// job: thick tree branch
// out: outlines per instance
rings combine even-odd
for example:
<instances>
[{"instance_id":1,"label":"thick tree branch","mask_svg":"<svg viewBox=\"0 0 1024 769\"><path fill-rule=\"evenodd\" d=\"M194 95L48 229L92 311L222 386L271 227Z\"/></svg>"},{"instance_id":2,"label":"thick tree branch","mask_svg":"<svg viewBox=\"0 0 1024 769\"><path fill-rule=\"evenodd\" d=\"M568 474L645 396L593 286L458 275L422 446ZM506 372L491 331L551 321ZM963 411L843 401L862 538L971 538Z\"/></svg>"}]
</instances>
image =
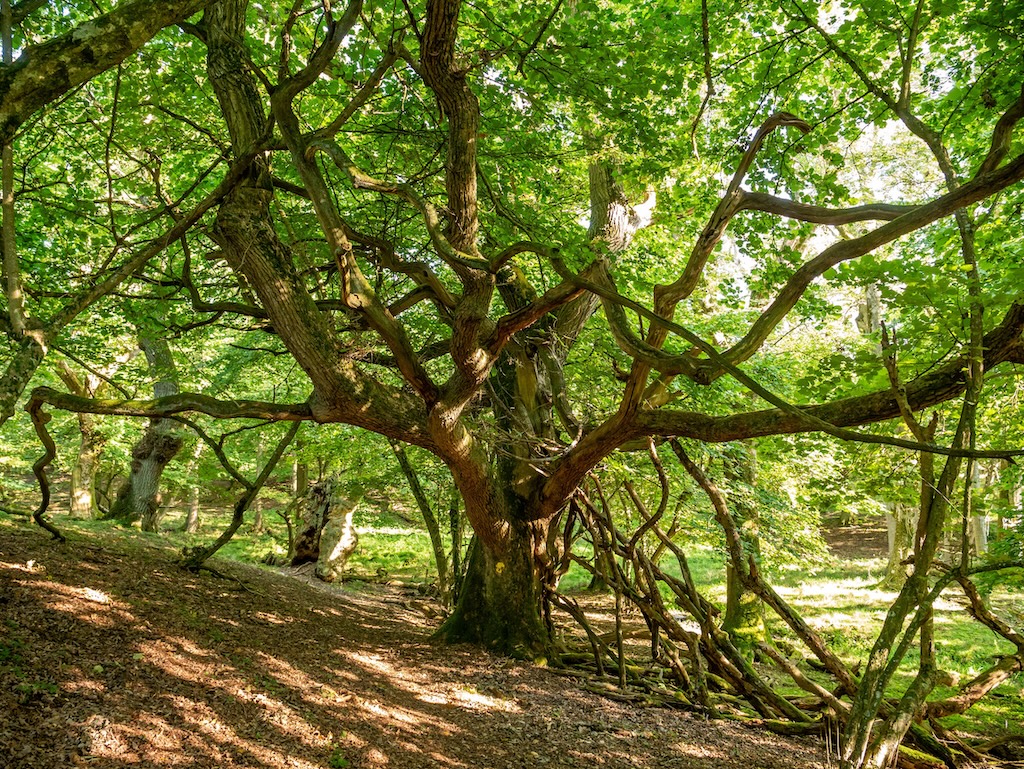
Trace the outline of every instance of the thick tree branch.
<instances>
[{"instance_id":1,"label":"thick tree branch","mask_svg":"<svg viewBox=\"0 0 1024 769\"><path fill-rule=\"evenodd\" d=\"M917 208L913 205L867 204L844 209L833 209L805 204L757 192L744 192L737 211L752 210L764 212L792 219L820 224L836 226L865 221L891 221Z\"/></svg>"},{"instance_id":2,"label":"thick tree branch","mask_svg":"<svg viewBox=\"0 0 1024 769\"><path fill-rule=\"evenodd\" d=\"M637 434L676 435L712 442L721 442L769 435L821 430L841 439L881 443L954 456L1003 457L1021 455L1021 451L985 451L953 450L846 430L841 428L884 421L901 415L898 399L889 389L820 405L783 408L718 417L666 409L640 413L636 419ZM962 395L966 387L965 371L970 356L965 352L906 385L906 401L913 410L917 411ZM1024 326L1024 302L1012 306L999 326L984 336L984 366L987 370L1005 362L1024 362L1024 348L1021 337Z\"/></svg>"},{"instance_id":3,"label":"thick tree branch","mask_svg":"<svg viewBox=\"0 0 1024 769\"><path fill-rule=\"evenodd\" d=\"M182 21L206 6L210 0L138 0L134 2L120 4L112 11L82 24L63 35L27 49L14 64L12 68L0 73L0 143L10 140L20 125L37 110L99 74L117 65L164 28Z\"/></svg>"},{"instance_id":4,"label":"thick tree branch","mask_svg":"<svg viewBox=\"0 0 1024 769\"><path fill-rule=\"evenodd\" d=\"M219 419L247 418L280 421L313 420L313 414L308 403L280 404L249 400L238 400L224 401L196 393L184 393L148 400L90 398L61 392L45 386L33 389L26 407L28 411L45 404L62 410L81 413L122 416L147 417L152 419L171 417L180 413L199 413Z\"/></svg>"}]
</instances>

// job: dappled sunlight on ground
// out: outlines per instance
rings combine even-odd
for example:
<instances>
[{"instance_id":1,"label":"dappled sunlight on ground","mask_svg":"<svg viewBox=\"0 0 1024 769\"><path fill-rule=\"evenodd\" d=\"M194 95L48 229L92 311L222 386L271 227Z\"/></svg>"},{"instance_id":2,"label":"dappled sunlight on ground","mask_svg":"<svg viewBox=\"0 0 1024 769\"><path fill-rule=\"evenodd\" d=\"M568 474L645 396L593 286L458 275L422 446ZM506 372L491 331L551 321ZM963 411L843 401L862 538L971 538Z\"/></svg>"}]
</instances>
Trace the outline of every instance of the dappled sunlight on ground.
<instances>
[{"instance_id":1,"label":"dappled sunlight on ground","mask_svg":"<svg viewBox=\"0 0 1024 769\"><path fill-rule=\"evenodd\" d=\"M11 715L0 723L0 765L7 769L162 767L259 767L263 769L387 768L520 769L540 767L670 767L736 769L755 765L767 746L783 744L781 738L723 723L705 723L677 711L640 710L581 691L573 681L468 647L438 647L427 642L433 627L396 588L379 587L360 593L286 574L220 561L230 580L178 571L169 553L113 539L55 547L33 529L0 528L0 599L6 612L0 644L0 710ZM784 741L796 769L820 767L813 744Z\"/></svg>"}]
</instances>

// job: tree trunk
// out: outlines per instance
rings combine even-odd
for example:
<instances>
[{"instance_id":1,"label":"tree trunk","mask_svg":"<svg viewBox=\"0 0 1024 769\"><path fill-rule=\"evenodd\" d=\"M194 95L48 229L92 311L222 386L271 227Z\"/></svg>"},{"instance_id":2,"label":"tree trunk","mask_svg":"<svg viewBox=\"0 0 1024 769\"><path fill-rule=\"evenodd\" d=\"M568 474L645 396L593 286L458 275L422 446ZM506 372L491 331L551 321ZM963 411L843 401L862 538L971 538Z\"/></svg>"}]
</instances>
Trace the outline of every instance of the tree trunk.
<instances>
[{"instance_id":1,"label":"tree trunk","mask_svg":"<svg viewBox=\"0 0 1024 769\"><path fill-rule=\"evenodd\" d=\"M550 519L533 521L528 513L538 506L541 481L534 460L545 444L557 442L560 429L578 434L579 425L564 398L561 371L572 342L599 304L595 296L586 294L562 306L543 341L518 339L507 347L506 357L493 368L490 381L496 420L501 430L513 438L489 470L494 489L485 518L497 532L473 526L478 536L471 552L459 600L438 636L448 640L480 643L519 657L545 656L551 640L543 618L544 584L554 577L545 550ZM606 251L613 255L628 247L637 231L648 224L656 200L651 193L643 204L631 208L607 161L595 161L590 168L591 221L588 236L603 243ZM508 308L520 308L532 299L512 274L497 285ZM466 505L480 507L480 500L465 498ZM559 497L567 501L573 491L570 487Z\"/></svg>"},{"instance_id":2,"label":"tree trunk","mask_svg":"<svg viewBox=\"0 0 1024 769\"><path fill-rule=\"evenodd\" d=\"M300 522L290 558L290 565L294 567L305 563L316 562L315 575L326 582L332 582L341 574L348 558L357 546L358 538L353 525L353 516L358 503L343 497L337 480L330 479L310 485L300 509Z\"/></svg>"},{"instance_id":3,"label":"tree trunk","mask_svg":"<svg viewBox=\"0 0 1024 769\"><path fill-rule=\"evenodd\" d=\"M358 503L335 495L327 514L327 519L320 536L320 545L316 568L313 573L324 582L332 582L342 575L348 559L355 550L358 543L358 536L352 520Z\"/></svg>"},{"instance_id":4,"label":"tree trunk","mask_svg":"<svg viewBox=\"0 0 1024 769\"><path fill-rule=\"evenodd\" d=\"M449 529L451 541L451 557L452 591L451 600L453 604L458 601L462 583L464 577L462 556L463 552L464 524L464 518L460 509L460 498L457 488L452 486L450 495L449 508Z\"/></svg>"},{"instance_id":5,"label":"tree trunk","mask_svg":"<svg viewBox=\"0 0 1024 769\"><path fill-rule=\"evenodd\" d=\"M72 469L70 483L70 503L69 510L72 517L82 519L98 517L98 505L95 498L96 476L98 461L106 442L106 437L97 427L95 415L79 413L80 442L75 464ZM81 379L63 360L57 370L61 379L74 394L86 397L96 397L102 389L104 383L99 377L89 372Z\"/></svg>"},{"instance_id":6,"label":"tree trunk","mask_svg":"<svg viewBox=\"0 0 1024 769\"><path fill-rule=\"evenodd\" d=\"M264 499L261 497L257 497L252 504L253 514L254 512L252 530L254 534L261 534L264 529L263 511L264 505Z\"/></svg>"},{"instance_id":7,"label":"tree trunk","mask_svg":"<svg viewBox=\"0 0 1024 769\"><path fill-rule=\"evenodd\" d=\"M181 448L182 440L178 430L178 423L168 419L153 419L141 439L133 449L131 471L127 482L120 490L108 517L130 523L141 521L143 531L157 531L161 514L160 482L164 469ZM176 373L169 346L166 341L142 336L139 343L146 355L154 381L154 394L156 398L177 394Z\"/></svg>"},{"instance_id":8,"label":"tree trunk","mask_svg":"<svg viewBox=\"0 0 1024 769\"><path fill-rule=\"evenodd\" d=\"M194 485L190 488L189 497L189 506L184 529L185 533L194 533L198 532L200 524L200 497L198 485Z\"/></svg>"},{"instance_id":9,"label":"tree trunk","mask_svg":"<svg viewBox=\"0 0 1024 769\"><path fill-rule=\"evenodd\" d=\"M521 530L508 537L508 544L502 551L485 547L479 537L474 539L468 557L467 571L454 612L437 632L436 637L448 643L468 642L485 645L495 651L523 659L541 660L546 657L549 645L549 634L542 617L542 590L534 556L533 539L529 531Z\"/></svg>"},{"instance_id":10,"label":"tree trunk","mask_svg":"<svg viewBox=\"0 0 1024 769\"><path fill-rule=\"evenodd\" d=\"M730 504L742 538L744 554L758 561L760 554L759 529L759 513L752 497L756 479L756 448L751 444L743 444L725 457L725 476L731 485ZM763 603L758 596L744 586L737 569L746 566L729 563L726 568L727 586L727 600L723 629L730 637L735 647L749 657L760 643L767 643L770 639L765 622Z\"/></svg>"}]
</instances>

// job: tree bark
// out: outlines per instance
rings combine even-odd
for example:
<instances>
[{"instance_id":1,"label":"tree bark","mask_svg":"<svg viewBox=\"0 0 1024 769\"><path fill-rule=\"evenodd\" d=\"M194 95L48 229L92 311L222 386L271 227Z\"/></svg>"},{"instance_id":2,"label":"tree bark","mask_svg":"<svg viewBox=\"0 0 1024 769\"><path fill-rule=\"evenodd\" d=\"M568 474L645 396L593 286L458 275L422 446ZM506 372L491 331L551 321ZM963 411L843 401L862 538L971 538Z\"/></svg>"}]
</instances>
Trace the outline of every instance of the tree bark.
<instances>
[{"instance_id":1,"label":"tree bark","mask_svg":"<svg viewBox=\"0 0 1024 769\"><path fill-rule=\"evenodd\" d=\"M79 414L78 419L81 435L77 457L71 473L70 492L70 513L73 518L85 519L98 517L98 507L95 494L96 476L99 460L106 443L106 436L99 430L95 419L89 415Z\"/></svg>"},{"instance_id":2,"label":"tree bark","mask_svg":"<svg viewBox=\"0 0 1024 769\"><path fill-rule=\"evenodd\" d=\"M165 467L176 456L182 444L178 423L169 419L155 419L150 421L142 438L133 448L130 474L126 483L119 492L108 517L128 523L141 522L143 531L157 531L161 517L160 481ZM146 356L154 382L154 393L157 398L178 394L177 376L169 345L165 340L142 336L139 342Z\"/></svg>"},{"instance_id":3,"label":"tree bark","mask_svg":"<svg viewBox=\"0 0 1024 769\"><path fill-rule=\"evenodd\" d=\"M756 563L760 560L759 513L756 504L751 498L757 480L756 459L756 448L751 444L741 444L725 458L725 476L732 488L730 508L741 536L744 554ZM726 566L727 599L723 628L729 635L735 647L750 658L760 644L768 643L770 639L765 622L763 605L759 597L751 590L746 587L736 565L730 562Z\"/></svg>"},{"instance_id":4,"label":"tree bark","mask_svg":"<svg viewBox=\"0 0 1024 769\"><path fill-rule=\"evenodd\" d=\"M116 66L164 28L184 20L208 4L209 0L138 0L134 2L120 4L111 12L97 17L60 36L38 45L27 47L13 65L0 74L0 142L8 141L22 123L36 111L101 73Z\"/></svg>"},{"instance_id":5,"label":"tree bark","mask_svg":"<svg viewBox=\"0 0 1024 769\"><path fill-rule=\"evenodd\" d=\"M197 533L200 525L200 497L201 485L198 481L197 473L200 458L206 445L202 440L198 440L195 445L187 474L192 481L189 488L189 495L188 510L184 527L186 533Z\"/></svg>"}]
</instances>

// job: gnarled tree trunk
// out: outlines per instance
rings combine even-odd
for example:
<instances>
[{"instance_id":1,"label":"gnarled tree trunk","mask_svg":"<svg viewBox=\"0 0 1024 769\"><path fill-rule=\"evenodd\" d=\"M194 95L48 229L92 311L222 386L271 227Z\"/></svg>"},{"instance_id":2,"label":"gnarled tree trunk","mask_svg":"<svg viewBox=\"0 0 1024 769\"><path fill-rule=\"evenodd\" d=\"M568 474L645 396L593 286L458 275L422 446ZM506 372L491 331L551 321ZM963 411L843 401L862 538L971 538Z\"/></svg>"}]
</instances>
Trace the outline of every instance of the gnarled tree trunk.
<instances>
[{"instance_id":1,"label":"gnarled tree trunk","mask_svg":"<svg viewBox=\"0 0 1024 769\"><path fill-rule=\"evenodd\" d=\"M298 566L304 563L316 562L315 575L326 582L333 582L343 571L348 558L356 548L358 539L353 523L353 516L358 503L343 496L337 479L330 479L310 485L300 507L300 522L290 558L290 566Z\"/></svg>"},{"instance_id":2,"label":"gnarled tree trunk","mask_svg":"<svg viewBox=\"0 0 1024 769\"><path fill-rule=\"evenodd\" d=\"M140 521L143 531L156 531L161 517L160 482L164 469L180 450L182 441L177 422L169 419L152 419L140 441L133 447L131 469L128 480L120 490L108 517L130 523ZM139 340L154 377L154 396L161 397L176 394L178 390L176 371L169 346L165 340L142 336Z\"/></svg>"}]
</instances>

